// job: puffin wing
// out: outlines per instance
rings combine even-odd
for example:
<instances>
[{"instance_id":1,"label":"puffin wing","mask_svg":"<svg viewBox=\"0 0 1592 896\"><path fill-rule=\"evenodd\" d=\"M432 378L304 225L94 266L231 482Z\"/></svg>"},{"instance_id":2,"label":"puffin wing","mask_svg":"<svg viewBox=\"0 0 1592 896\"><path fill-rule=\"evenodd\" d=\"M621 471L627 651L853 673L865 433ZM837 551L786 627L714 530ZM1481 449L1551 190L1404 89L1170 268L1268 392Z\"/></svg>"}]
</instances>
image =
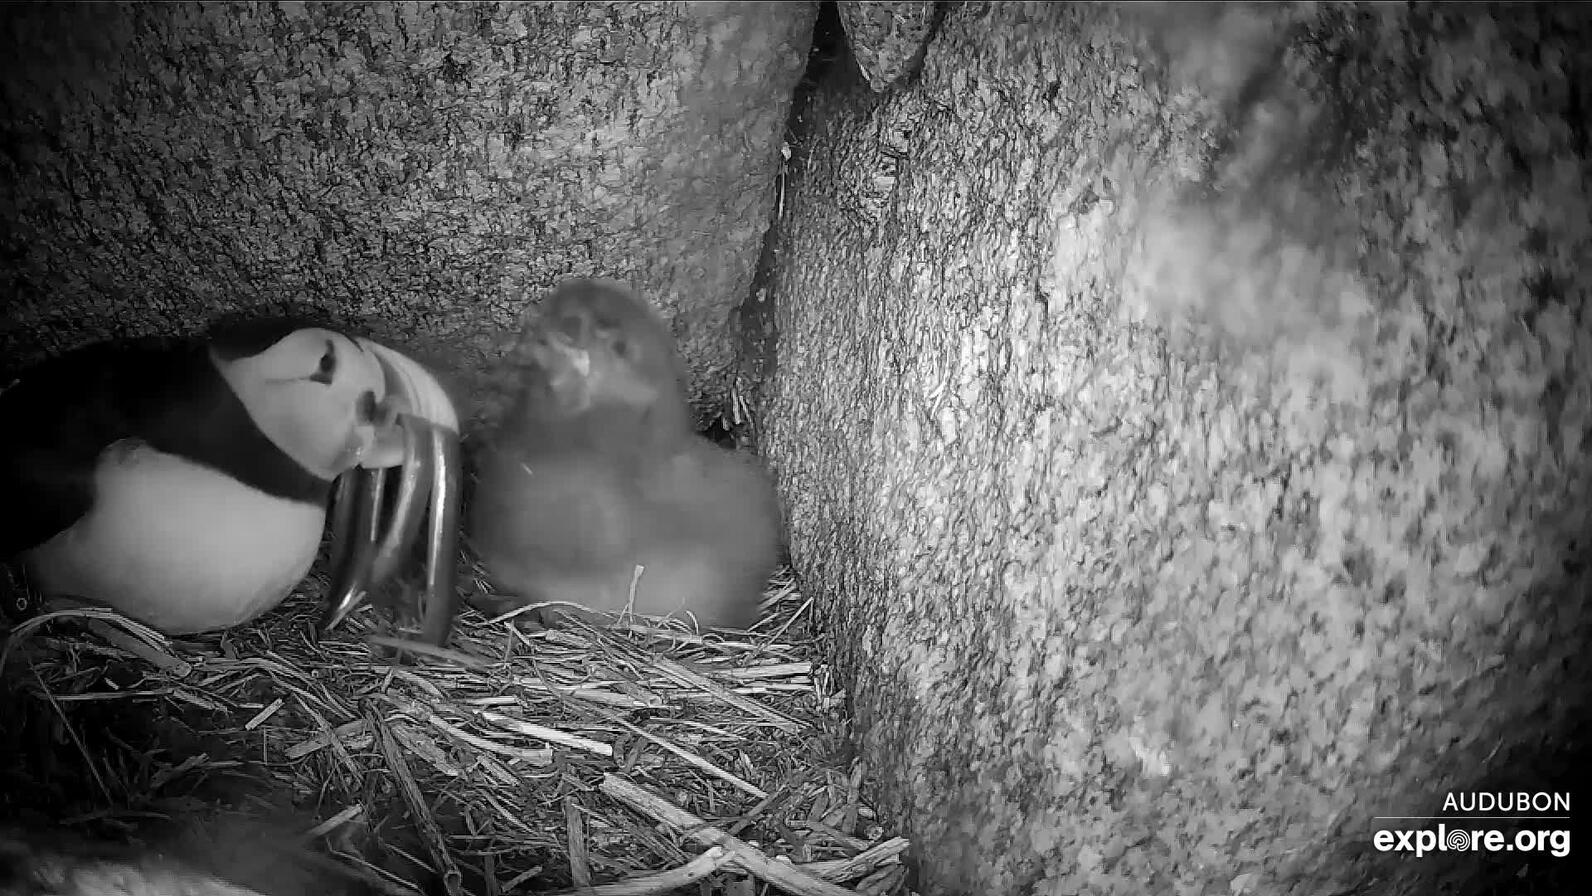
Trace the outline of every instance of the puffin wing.
<instances>
[{"instance_id":1,"label":"puffin wing","mask_svg":"<svg viewBox=\"0 0 1592 896\"><path fill-rule=\"evenodd\" d=\"M195 355L176 340L150 339L88 344L25 369L18 381L0 393L0 559L8 559L40 545L84 518L95 504L95 470L105 449L123 439L141 439L165 402L181 390L185 370Z\"/></svg>"}]
</instances>

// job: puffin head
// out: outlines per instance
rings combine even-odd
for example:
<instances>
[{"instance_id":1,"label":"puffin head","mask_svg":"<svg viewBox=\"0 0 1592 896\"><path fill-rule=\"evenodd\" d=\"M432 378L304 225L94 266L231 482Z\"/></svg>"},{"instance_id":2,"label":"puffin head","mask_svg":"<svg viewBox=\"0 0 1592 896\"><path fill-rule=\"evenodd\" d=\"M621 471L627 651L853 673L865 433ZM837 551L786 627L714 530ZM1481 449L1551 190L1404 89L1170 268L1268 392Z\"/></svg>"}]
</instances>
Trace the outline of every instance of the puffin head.
<instances>
[{"instance_id":1,"label":"puffin head","mask_svg":"<svg viewBox=\"0 0 1592 896\"><path fill-rule=\"evenodd\" d=\"M430 371L404 354L370 339L285 319L231 325L212 331L208 339L211 359L266 437L304 468L327 481L338 480L333 515L333 588L326 624L333 627L363 602L368 591L392 576L414 545L429 506L425 615L428 640L445 639L452 614L453 568L459 509L459 417L450 396ZM383 502L389 471L396 472L396 498L388 505Z\"/></svg>"},{"instance_id":2,"label":"puffin head","mask_svg":"<svg viewBox=\"0 0 1592 896\"><path fill-rule=\"evenodd\" d=\"M284 330L287 322L269 322L247 330L232 329L210 339L211 359L261 431L283 452L316 476L330 481L356 465L372 468L394 467L404 462L404 444L398 417L409 409L405 394L391 388L383 360L359 341L324 327L300 327ZM258 342L273 337L263 348Z\"/></svg>"}]
</instances>

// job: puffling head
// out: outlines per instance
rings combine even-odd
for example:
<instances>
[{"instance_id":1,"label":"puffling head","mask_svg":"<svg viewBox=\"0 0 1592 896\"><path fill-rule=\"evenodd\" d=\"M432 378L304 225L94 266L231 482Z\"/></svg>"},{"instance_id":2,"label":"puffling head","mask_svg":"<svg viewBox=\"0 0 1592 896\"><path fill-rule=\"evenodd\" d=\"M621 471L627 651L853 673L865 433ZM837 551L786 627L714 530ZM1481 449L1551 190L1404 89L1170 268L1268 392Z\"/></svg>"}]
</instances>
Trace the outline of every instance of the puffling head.
<instances>
[{"instance_id":1,"label":"puffling head","mask_svg":"<svg viewBox=\"0 0 1592 896\"><path fill-rule=\"evenodd\" d=\"M359 342L330 329L310 327L291 328L289 323L272 321L253 324L214 334L210 342L211 359L259 428L277 447L311 473L329 481L355 465L377 468L395 466L405 461L404 444L397 417L408 408L403 394L393 391L383 360Z\"/></svg>"},{"instance_id":2,"label":"puffling head","mask_svg":"<svg viewBox=\"0 0 1592 896\"><path fill-rule=\"evenodd\" d=\"M684 402L686 372L671 334L658 314L640 298L616 283L594 279L578 279L561 284L546 301L531 342L530 353L555 401L568 413L580 413L598 406L649 409L661 401Z\"/></svg>"}]
</instances>

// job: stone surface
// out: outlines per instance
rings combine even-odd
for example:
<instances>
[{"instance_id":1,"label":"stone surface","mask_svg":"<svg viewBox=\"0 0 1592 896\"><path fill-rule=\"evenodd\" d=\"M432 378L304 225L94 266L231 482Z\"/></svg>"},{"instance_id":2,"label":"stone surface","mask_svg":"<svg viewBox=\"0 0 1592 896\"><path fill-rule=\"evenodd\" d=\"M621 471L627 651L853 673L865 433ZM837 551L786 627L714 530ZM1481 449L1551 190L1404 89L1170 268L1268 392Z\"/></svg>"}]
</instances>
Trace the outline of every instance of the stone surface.
<instances>
[{"instance_id":1,"label":"stone surface","mask_svg":"<svg viewBox=\"0 0 1592 896\"><path fill-rule=\"evenodd\" d=\"M790 176L772 291L779 341L777 371L767 396L767 444L789 512L795 564L828 623L854 703L861 746L887 806L906 820L928 893L1256 894L1431 891L1486 870L1465 853L1415 859L1371 850L1372 816L1434 814L1446 791L1502 785L1567 790L1559 764L1586 716L1590 378L1587 107L1589 15L1578 6L969 4L952 7L927 51L920 82L881 98L840 81L816 93Z\"/></svg>"},{"instance_id":2,"label":"stone surface","mask_svg":"<svg viewBox=\"0 0 1592 896\"><path fill-rule=\"evenodd\" d=\"M855 0L840 0L836 5L839 18L845 30L847 43L860 70L875 91L883 92L917 71L935 20L936 3L919 0L915 2L859 2Z\"/></svg>"},{"instance_id":3,"label":"stone surface","mask_svg":"<svg viewBox=\"0 0 1592 896\"><path fill-rule=\"evenodd\" d=\"M772 204L789 99L806 59L815 3L509 3L58 4L8 5L0 13L0 158L1 368L98 336L192 330L212 315L306 303L415 353L455 379L469 411L493 415L502 397L490 372L514 341L525 304L567 275L604 275L628 281L671 316L707 409L725 398L731 311L746 298Z\"/></svg>"}]
</instances>

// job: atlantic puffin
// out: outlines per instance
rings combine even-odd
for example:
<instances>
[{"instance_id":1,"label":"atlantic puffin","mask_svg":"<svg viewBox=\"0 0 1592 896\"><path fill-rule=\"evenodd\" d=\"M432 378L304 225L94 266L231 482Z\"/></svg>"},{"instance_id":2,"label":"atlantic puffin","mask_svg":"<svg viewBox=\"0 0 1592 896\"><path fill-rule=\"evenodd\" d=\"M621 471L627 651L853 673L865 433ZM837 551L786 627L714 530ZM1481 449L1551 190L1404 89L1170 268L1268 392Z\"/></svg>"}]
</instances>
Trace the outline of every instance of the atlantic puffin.
<instances>
[{"instance_id":1,"label":"atlantic puffin","mask_svg":"<svg viewBox=\"0 0 1592 896\"><path fill-rule=\"evenodd\" d=\"M457 418L447 394L425 368L385 345L298 319L272 318L215 325L201 336L136 338L92 343L38 363L0 392L0 508L0 559L17 561L31 587L48 596L108 606L170 635L187 635L222 630L250 622L278 605L308 573L323 538L332 483L349 471L439 467L436 457L418 455L416 444L443 454L448 432L457 441ZM339 569L337 586L368 583L376 571L368 564ZM394 517L381 522L413 539L413 521ZM445 594L428 596L451 607L451 578ZM382 517L379 504L366 515Z\"/></svg>"},{"instance_id":2,"label":"atlantic puffin","mask_svg":"<svg viewBox=\"0 0 1592 896\"><path fill-rule=\"evenodd\" d=\"M478 608L496 615L526 605L539 605L530 621L551 624L565 615L601 616L625 611L682 618L705 627L745 628L755 621L762 591L778 560L782 538L781 515L771 478L754 457L717 446L695 431L686 393L687 372L668 327L646 302L618 282L580 278L562 283L544 303L529 343L529 359L516 403L482 450L466 536L498 594L469 597Z\"/></svg>"}]
</instances>

